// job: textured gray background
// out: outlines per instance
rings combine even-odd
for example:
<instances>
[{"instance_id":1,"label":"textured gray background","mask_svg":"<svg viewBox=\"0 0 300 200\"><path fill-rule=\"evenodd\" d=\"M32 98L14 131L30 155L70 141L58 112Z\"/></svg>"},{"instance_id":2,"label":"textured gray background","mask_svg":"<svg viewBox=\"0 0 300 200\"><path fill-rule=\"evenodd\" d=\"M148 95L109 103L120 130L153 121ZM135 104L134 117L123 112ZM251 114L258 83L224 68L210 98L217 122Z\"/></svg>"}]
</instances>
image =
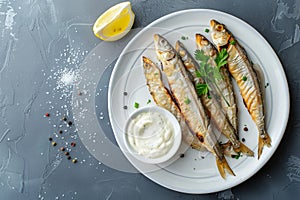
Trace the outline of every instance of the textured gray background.
<instances>
[{"instance_id":1,"label":"textured gray background","mask_svg":"<svg viewBox=\"0 0 300 200\"><path fill-rule=\"evenodd\" d=\"M180 0L176 1L144 0L131 0L136 17L134 28L141 28L158 18L172 12L190 8L209 8L226 12L242 19L251 25L262 34L275 50L281 61L287 76L291 97L291 110L287 129L280 145L272 158L258 173L248 180L236 187L219 193L204 195L189 195L175 192L164 188L152 182L140 174L131 174L120 172L110 168L93 158L81 143L74 126L69 127L60 121L61 115L67 115L71 119L70 99L71 87L60 88L57 84L57 79L63 70L75 70L79 68L83 59L101 41L93 36L91 29L96 18L105 10L120 1L94 0L0 0L0 28L1 32L0 45L0 199L121 199L125 198L130 199L294 199L300 195L300 155L298 145L300 141L299 131L300 127L300 69L299 65L300 39L300 0L239 0ZM74 140L78 145L72 149L71 156L78 158L78 163L74 164L58 151L59 146L68 144ZM107 111L103 110L104 126L109 138L113 139L112 134L108 121ZM98 87L107 86L112 65L106 72ZM58 147L52 147L47 139L52 135L58 143ZM59 129L66 130L63 136L54 137ZM98 94L97 102L106 97ZM48 118L43 117L47 111L52 115Z\"/></svg>"}]
</instances>

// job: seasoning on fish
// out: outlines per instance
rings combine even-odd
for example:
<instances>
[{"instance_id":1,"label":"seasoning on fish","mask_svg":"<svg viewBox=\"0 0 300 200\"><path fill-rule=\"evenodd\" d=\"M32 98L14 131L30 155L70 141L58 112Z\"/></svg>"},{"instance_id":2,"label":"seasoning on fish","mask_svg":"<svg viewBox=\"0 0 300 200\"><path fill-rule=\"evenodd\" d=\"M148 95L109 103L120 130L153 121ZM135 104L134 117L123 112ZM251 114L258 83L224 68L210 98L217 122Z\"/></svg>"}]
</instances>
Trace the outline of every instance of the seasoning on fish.
<instances>
[{"instance_id":1,"label":"seasoning on fish","mask_svg":"<svg viewBox=\"0 0 300 200\"><path fill-rule=\"evenodd\" d=\"M259 134L258 145L258 160L262 153L263 148L265 145L269 147L271 146L271 139L267 132L265 127L263 101L261 89L259 85L259 81L250 60L249 60L245 51L234 37L227 29L224 25L214 20L210 20L211 31L211 35L214 43L220 51L223 47L226 49L229 55L228 60L227 58L229 71L233 77L236 81L239 88L245 104L250 114L258 129ZM245 81L245 76L247 81Z\"/></svg>"},{"instance_id":2,"label":"seasoning on fish","mask_svg":"<svg viewBox=\"0 0 300 200\"><path fill-rule=\"evenodd\" d=\"M254 153L246 146L238 140L236 132L228 120L221 107L220 104L216 98L208 98L208 94L199 95L199 96L211 119L221 133L227 137L231 143L231 145L236 153L243 153L248 156L254 156ZM200 67L199 65L189 53L186 49L184 45L179 41L177 41L176 46L176 50L178 54L181 58L185 67L192 77L195 85L200 83L202 84L206 82L202 79L204 78L199 77L197 73ZM209 48L202 48L208 56L212 49ZM196 34L196 41L199 42L199 37L204 37ZM213 57L210 57L210 62L212 66L214 62ZM221 81L220 82L221 85Z\"/></svg>"},{"instance_id":3,"label":"seasoning on fish","mask_svg":"<svg viewBox=\"0 0 300 200\"><path fill-rule=\"evenodd\" d=\"M220 175L224 178L226 177L225 170L230 174L234 175L234 173L228 164L223 154L220 146L214 133L211 128L209 119L206 114L203 106L198 98L194 87L188 76L183 64L174 49L165 38L155 33L154 37L154 41L156 52L158 58L162 63L164 72L168 80L169 85L173 96L176 101L179 108L188 126L193 133L197 136L199 140L206 148L210 152L216 157L216 161L217 165ZM185 102L186 98L190 99L190 101L187 105Z\"/></svg>"},{"instance_id":4,"label":"seasoning on fish","mask_svg":"<svg viewBox=\"0 0 300 200\"><path fill-rule=\"evenodd\" d=\"M184 141L188 144L193 148L199 150L203 150L203 146L199 140L194 136L190 132L179 109L173 100L169 92L165 87L162 81L160 69L148 58L147 57L143 57L143 62L144 72L148 88L156 104L161 107L164 108L172 113L177 119L180 125L182 132Z\"/></svg>"}]
</instances>

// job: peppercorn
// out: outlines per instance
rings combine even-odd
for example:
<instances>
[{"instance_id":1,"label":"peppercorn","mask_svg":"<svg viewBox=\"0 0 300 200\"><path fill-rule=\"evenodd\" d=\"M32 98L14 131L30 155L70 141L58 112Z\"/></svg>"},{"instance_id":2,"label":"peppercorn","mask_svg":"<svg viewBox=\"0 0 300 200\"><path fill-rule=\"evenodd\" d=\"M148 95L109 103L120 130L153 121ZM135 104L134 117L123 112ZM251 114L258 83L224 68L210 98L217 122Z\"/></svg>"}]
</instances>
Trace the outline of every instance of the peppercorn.
<instances>
[{"instance_id":1,"label":"peppercorn","mask_svg":"<svg viewBox=\"0 0 300 200\"><path fill-rule=\"evenodd\" d=\"M69 127L70 126L73 124L70 120L68 123Z\"/></svg>"},{"instance_id":2,"label":"peppercorn","mask_svg":"<svg viewBox=\"0 0 300 200\"><path fill-rule=\"evenodd\" d=\"M76 143L75 142L71 142L71 146L74 147L76 146Z\"/></svg>"},{"instance_id":3,"label":"peppercorn","mask_svg":"<svg viewBox=\"0 0 300 200\"><path fill-rule=\"evenodd\" d=\"M67 159L70 160L71 160L71 156L68 156Z\"/></svg>"},{"instance_id":4,"label":"peppercorn","mask_svg":"<svg viewBox=\"0 0 300 200\"><path fill-rule=\"evenodd\" d=\"M49 117L50 115L51 114L47 112L46 114L45 112L45 117Z\"/></svg>"},{"instance_id":5,"label":"peppercorn","mask_svg":"<svg viewBox=\"0 0 300 200\"><path fill-rule=\"evenodd\" d=\"M69 154L69 152L67 151L64 153L67 157Z\"/></svg>"},{"instance_id":6,"label":"peppercorn","mask_svg":"<svg viewBox=\"0 0 300 200\"><path fill-rule=\"evenodd\" d=\"M67 121L67 117L65 116L63 116L62 119L63 121Z\"/></svg>"},{"instance_id":7,"label":"peppercorn","mask_svg":"<svg viewBox=\"0 0 300 200\"><path fill-rule=\"evenodd\" d=\"M50 136L49 141L52 141L54 139L51 137Z\"/></svg>"},{"instance_id":8,"label":"peppercorn","mask_svg":"<svg viewBox=\"0 0 300 200\"><path fill-rule=\"evenodd\" d=\"M53 141L51 144L53 145L51 146L56 146L57 144L57 143Z\"/></svg>"},{"instance_id":9,"label":"peppercorn","mask_svg":"<svg viewBox=\"0 0 300 200\"><path fill-rule=\"evenodd\" d=\"M76 158L72 160L73 163L77 163L77 159Z\"/></svg>"},{"instance_id":10,"label":"peppercorn","mask_svg":"<svg viewBox=\"0 0 300 200\"><path fill-rule=\"evenodd\" d=\"M61 151L65 151L65 148L63 147L60 148Z\"/></svg>"},{"instance_id":11,"label":"peppercorn","mask_svg":"<svg viewBox=\"0 0 300 200\"><path fill-rule=\"evenodd\" d=\"M64 132L61 130L60 129L59 134L62 134Z\"/></svg>"}]
</instances>

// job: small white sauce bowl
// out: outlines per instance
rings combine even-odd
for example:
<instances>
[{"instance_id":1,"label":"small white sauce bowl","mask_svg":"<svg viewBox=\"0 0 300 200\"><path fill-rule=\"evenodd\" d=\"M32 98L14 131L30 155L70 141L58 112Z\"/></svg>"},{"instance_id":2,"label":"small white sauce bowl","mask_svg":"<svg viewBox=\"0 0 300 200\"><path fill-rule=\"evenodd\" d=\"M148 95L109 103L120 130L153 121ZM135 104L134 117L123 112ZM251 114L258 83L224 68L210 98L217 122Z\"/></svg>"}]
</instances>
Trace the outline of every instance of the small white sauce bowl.
<instances>
[{"instance_id":1,"label":"small white sauce bowl","mask_svg":"<svg viewBox=\"0 0 300 200\"><path fill-rule=\"evenodd\" d=\"M131 114L126 123L125 128L125 132L123 136L124 141L126 148L130 154L136 158L138 160L145 163L152 164L157 164L165 162L172 158L175 155L179 148L181 143L182 138L181 129L179 123L173 114L167 110L161 107L157 106L149 106L145 107L139 108ZM174 141L172 146L169 151L165 154L159 157L155 158L149 158L142 155L140 155L133 149L128 140L127 134L128 132L128 128L131 121L136 118L139 114L143 113L147 113L145 112L157 112L166 117L170 122L173 128L174 132Z\"/></svg>"}]
</instances>

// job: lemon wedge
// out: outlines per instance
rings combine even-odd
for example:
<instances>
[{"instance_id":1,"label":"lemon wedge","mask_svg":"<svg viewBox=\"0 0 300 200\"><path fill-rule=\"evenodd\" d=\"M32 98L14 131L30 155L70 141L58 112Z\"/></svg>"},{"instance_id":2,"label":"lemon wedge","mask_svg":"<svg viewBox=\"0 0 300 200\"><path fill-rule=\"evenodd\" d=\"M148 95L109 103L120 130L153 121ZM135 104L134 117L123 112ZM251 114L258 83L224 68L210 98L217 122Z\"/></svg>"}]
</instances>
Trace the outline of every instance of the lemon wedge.
<instances>
[{"instance_id":1,"label":"lemon wedge","mask_svg":"<svg viewBox=\"0 0 300 200\"><path fill-rule=\"evenodd\" d=\"M131 8L131 3L129 2L122 2L110 8L101 15L98 18L94 24L93 29L95 36L105 41L115 41L122 38L123 37L129 32L133 24L135 16Z\"/></svg>"}]
</instances>

